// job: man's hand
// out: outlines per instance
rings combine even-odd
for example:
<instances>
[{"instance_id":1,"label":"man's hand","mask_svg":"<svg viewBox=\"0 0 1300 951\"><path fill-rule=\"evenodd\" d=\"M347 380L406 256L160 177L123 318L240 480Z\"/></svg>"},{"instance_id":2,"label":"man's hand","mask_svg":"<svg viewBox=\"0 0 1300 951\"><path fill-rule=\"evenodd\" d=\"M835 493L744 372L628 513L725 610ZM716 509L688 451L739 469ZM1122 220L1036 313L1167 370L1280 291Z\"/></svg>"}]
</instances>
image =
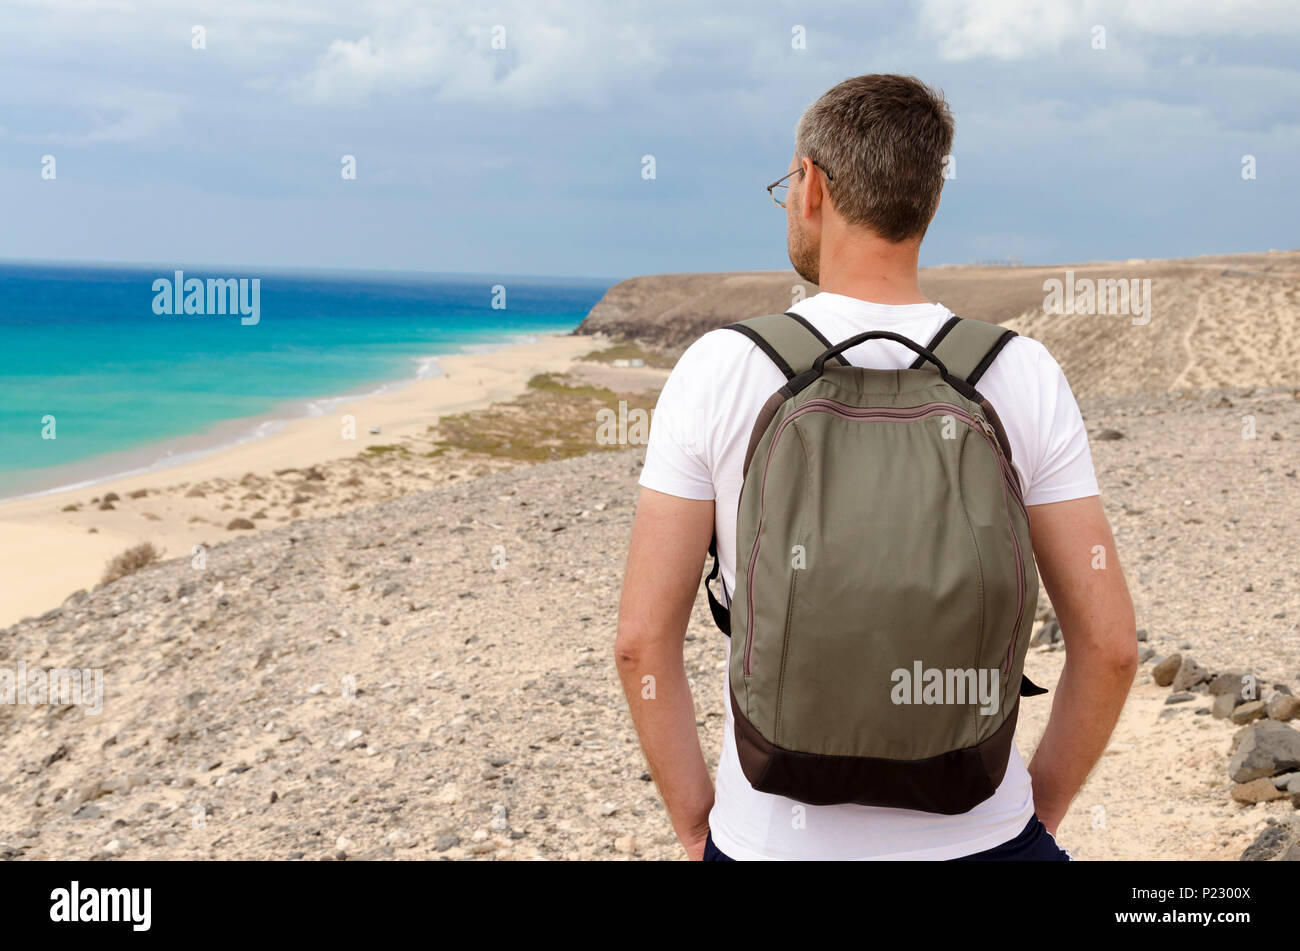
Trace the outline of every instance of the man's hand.
<instances>
[{"instance_id":1,"label":"man's hand","mask_svg":"<svg viewBox=\"0 0 1300 951\"><path fill-rule=\"evenodd\" d=\"M708 833L707 821L705 827L701 830L690 839L681 839L683 845L687 853L688 857L692 861L702 861Z\"/></svg>"},{"instance_id":2,"label":"man's hand","mask_svg":"<svg viewBox=\"0 0 1300 951\"><path fill-rule=\"evenodd\" d=\"M1036 811L1049 832L1055 833L1070 804L1104 750L1123 707L1137 667L1137 643L1133 606L1114 546L1114 539L1098 496L1029 507L1032 542L1042 581L1055 609L1066 648L1066 659L1045 732L1029 765Z\"/></svg>"},{"instance_id":3,"label":"man's hand","mask_svg":"<svg viewBox=\"0 0 1300 951\"><path fill-rule=\"evenodd\" d=\"M635 516L621 600L615 650L615 661L650 771L658 787L676 834L693 861L702 857L714 791L699 742L694 707L684 667L683 652L684 637L700 583L704 560L713 529L714 502L682 499L643 488Z\"/></svg>"}]
</instances>

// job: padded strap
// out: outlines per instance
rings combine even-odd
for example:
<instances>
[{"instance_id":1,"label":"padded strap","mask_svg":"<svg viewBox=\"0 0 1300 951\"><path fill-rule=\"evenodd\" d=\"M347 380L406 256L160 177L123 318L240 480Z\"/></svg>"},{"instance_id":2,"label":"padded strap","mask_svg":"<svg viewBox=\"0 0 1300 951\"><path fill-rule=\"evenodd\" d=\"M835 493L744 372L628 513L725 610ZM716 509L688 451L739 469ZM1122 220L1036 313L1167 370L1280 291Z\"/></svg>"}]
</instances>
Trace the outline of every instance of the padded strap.
<instances>
[{"instance_id":1,"label":"padded strap","mask_svg":"<svg viewBox=\"0 0 1300 951\"><path fill-rule=\"evenodd\" d=\"M768 357L789 380L809 368L832 344L805 318L792 312L760 316L725 326L750 338ZM716 532L711 540L708 553L714 561L704 585L715 624L725 635L731 636L730 609L715 595L709 583L720 577ZM841 355L835 358L840 365L849 366L848 362ZM725 585L720 582L720 588L725 596Z\"/></svg>"},{"instance_id":2,"label":"padded strap","mask_svg":"<svg viewBox=\"0 0 1300 951\"><path fill-rule=\"evenodd\" d=\"M1014 331L980 320L953 317L946 322L927 346L944 364L952 376L959 377L974 387L1000 352L1017 335ZM919 358L912 364L912 368L920 368L924 361Z\"/></svg>"},{"instance_id":3,"label":"padded strap","mask_svg":"<svg viewBox=\"0 0 1300 951\"><path fill-rule=\"evenodd\" d=\"M789 312L752 318L724 327L741 333L750 338L789 379L812 366L813 362L832 345L812 324L798 314ZM847 366L847 361L840 357L839 364Z\"/></svg>"}]
</instances>

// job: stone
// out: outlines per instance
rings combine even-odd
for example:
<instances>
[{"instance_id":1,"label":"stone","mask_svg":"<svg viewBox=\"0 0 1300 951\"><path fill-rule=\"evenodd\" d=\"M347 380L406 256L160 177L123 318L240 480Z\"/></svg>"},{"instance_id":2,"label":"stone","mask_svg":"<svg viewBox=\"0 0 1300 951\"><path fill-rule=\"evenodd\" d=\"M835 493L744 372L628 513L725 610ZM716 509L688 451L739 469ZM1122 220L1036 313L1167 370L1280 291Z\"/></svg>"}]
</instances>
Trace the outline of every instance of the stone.
<instances>
[{"instance_id":1,"label":"stone","mask_svg":"<svg viewBox=\"0 0 1300 951\"><path fill-rule=\"evenodd\" d=\"M1266 708L1267 716L1272 720L1283 722L1300 717L1300 699L1277 692L1268 702Z\"/></svg>"},{"instance_id":2,"label":"stone","mask_svg":"<svg viewBox=\"0 0 1300 951\"><path fill-rule=\"evenodd\" d=\"M1266 715L1266 704L1261 701L1252 701L1240 705L1234 709L1230 715L1231 721L1236 724L1245 724L1258 719L1263 719Z\"/></svg>"},{"instance_id":3,"label":"stone","mask_svg":"<svg viewBox=\"0 0 1300 951\"><path fill-rule=\"evenodd\" d=\"M1242 730L1229 764L1229 775L1236 782L1246 782L1263 777L1270 777L1282 772L1300 769L1300 732L1284 724L1266 720Z\"/></svg>"},{"instance_id":4,"label":"stone","mask_svg":"<svg viewBox=\"0 0 1300 951\"><path fill-rule=\"evenodd\" d=\"M1171 689L1175 692L1185 691L1206 681L1209 677L1209 671L1202 667L1192 657L1188 656L1183 658L1180 666L1171 684Z\"/></svg>"},{"instance_id":5,"label":"stone","mask_svg":"<svg viewBox=\"0 0 1300 951\"><path fill-rule=\"evenodd\" d=\"M1181 654L1174 654L1159 662L1152 671L1152 677L1157 686L1166 687L1172 684L1181 667L1182 659Z\"/></svg>"},{"instance_id":6,"label":"stone","mask_svg":"<svg viewBox=\"0 0 1300 951\"><path fill-rule=\"evenodd\" d=\"M1243 675L1235 672L1224 672L1213 677L1209 682L1208 693L1214 696L1229 694L1240 697L1243 683Z\"/></svg>"},{"instance_id":7,"label":"stone","mask_svg":"<svg viewBox=\"0 0 1300 951\"><path fill-rule=\"evenodd\" d=\"M1170 705L1189 702L1196 699L1195 695L1189 692L1180 692L1178 693L1172 693L1165 699L1165 704Z\"/></svg>"},{"instance_id":8,"label":"stone","mask_svg":"<svg viewBox=\"0 0 1300 951\"><path fill-rule=\"evenodd\" d=\"M1062 641L1059 622L1054 617L1044 622L1030 640L1030 647L1047 646Z\"/></svg>"},{"instance_id":9,"label":"stone","mask_svg":"<svg viewBox=\"0 0 1300 951\"><path fill-rule=\"evenodd\" d=\"M1269 826L1263 830L1252 844L1241 855L1240 861L1264 861L1274 858L1288 848L1290 836L1284 827L1278 826Z\"/></svg>"},{"instance_id":10,"label":"stone","mask_svg":"<svg viewBox=\"0 0 1300 951\"><path fill-rule=\"evenodd\" d=\"M1231 694L1218 694L1214 699L1211 710L1213 716L1218 719L1225 719L1229 717L1240 702L1236 696Z\"/></svg>"},{"instance_id":11,"label":"stone","mask_svg":"<svg viewBox=\"0 0 1300 951\"><path fill-rule=\"evenodd\" d=\"M1268 778L1262 778L1235 785L1231 792L1232 800L1243 803L1251 804L1285 798L1288 794L1279 788Z\"/></svg>"}]
</instances>

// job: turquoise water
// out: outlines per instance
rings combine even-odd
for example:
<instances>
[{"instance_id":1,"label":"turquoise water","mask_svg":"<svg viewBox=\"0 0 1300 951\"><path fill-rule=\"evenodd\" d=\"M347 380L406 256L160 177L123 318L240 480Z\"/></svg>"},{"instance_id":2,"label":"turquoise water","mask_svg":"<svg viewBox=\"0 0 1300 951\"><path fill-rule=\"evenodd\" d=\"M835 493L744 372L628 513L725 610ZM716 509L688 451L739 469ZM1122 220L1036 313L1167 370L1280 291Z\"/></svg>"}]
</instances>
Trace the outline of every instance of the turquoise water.
<instances>
[{"instance_id":1,"label":"turquoise water","mask_svg":"<svg viewBox=\"0 0 1300 951\"><path fill-rule=\"evenodd\" d=\"M184 278L259 278L257 323L241 316L155 313L155 280L173 278L172 270L0 264L0 498L54 487L73 463L93 467L95 460L212 430L223 421L249 419L282 410L296 401L364 390L386 382L415 377L429 357L576 327L610 282L406 276L379 276L186 270ZM504 286L505 309L493 309L494 285Z\"/></svg>"}]
</instances>

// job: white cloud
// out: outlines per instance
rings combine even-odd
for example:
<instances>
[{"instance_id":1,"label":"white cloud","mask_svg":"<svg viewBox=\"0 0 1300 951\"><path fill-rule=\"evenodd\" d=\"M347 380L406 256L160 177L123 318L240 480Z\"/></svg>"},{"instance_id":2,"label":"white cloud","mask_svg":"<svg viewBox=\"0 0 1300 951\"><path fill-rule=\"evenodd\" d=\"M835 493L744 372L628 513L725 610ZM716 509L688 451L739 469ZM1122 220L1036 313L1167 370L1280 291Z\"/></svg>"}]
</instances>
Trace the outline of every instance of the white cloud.
<instances>
[{"instance_id":1,"label":"white cloud","mask_svg":"<svg viewBox=\"0 0 1300 951\"><path fill-rule=\"evenodd\" d=\"M324 104L358 104L377 94L398 94L423 91L440 101L467 103L505 103L518 106L603 105L619 90L653 78L668 61L655 47L647 32L603 5L576 3L550 14L531 3L512 3L482 16L459 4L414 5L399 2L371 10L368 26L352 36L332 40L313 70L291 81L289 87L299 99ZM505 49L492 48L496 29L503 29Z\"/></svg>"},{"instance_id":2,"label":"white cloud","mask_svg":"<svg viewBox=\"0 0 1300 951\"><path fill-rule=\"evenodd\" d=\"M12 132L12 138L17 141L51 145L81 145L106 142L126 142L150 139L179 119L184 109L186 97L175 94L135 89L114 88L88 92L78 97L76 103L62 107L57 118L50 118L49 127ZM8 137L4 128L0 125L0 138Z\"/></svg>"},{"instance_id":3,"label":"white cloud","mask_svg":"<svg viewBox=\"0 0 1300 951\"><path fill-rule=\"evenodd\" d=\"M1043 3L1038 0L923 0L918 19L922 28L937 38L939 54L945 59L957 61L986 57L1008 61L1053 55L1071 42L1087 50L1093 26L1104 26L1110 43L1119 40L1132 48L1138 35L1177 37L1205 36L1300 35L1300 5L1293 0L1223 0L1217 3L1190 4L1182 0L1083 0L1073 3Z\"/></svg>"}]
</instances>

